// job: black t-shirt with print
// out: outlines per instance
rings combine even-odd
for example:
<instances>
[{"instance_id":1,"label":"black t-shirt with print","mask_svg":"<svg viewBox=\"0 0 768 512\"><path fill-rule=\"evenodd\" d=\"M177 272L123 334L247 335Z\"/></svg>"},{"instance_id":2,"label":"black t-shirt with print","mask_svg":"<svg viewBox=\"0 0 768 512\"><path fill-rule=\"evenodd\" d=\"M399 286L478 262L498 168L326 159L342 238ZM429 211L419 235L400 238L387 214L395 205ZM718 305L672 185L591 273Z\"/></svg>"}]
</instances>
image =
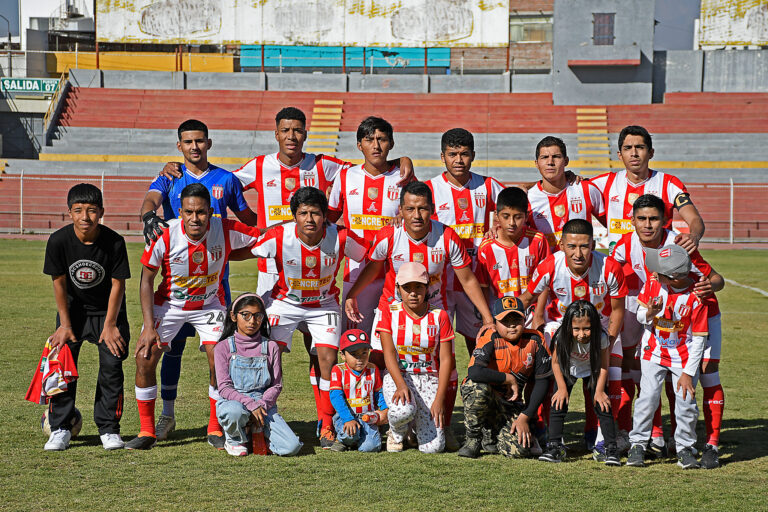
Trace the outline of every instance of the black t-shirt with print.
<instances>
[{"instance_id":1,"label":"black t-shirt with print","mask_svg":"<svg viewBox=\"0 0 768 512\"><path fill-rule=\"evenodd\" d=\"M113 230L102 225L97 239L91 244L84 244L76 236L74 226L70 224L53 233L48 239L43 272L53 277L67 275L67 291L70 315L81 313L88 315L101 315L106 314L113 279L130 279L130 270L124 238ZM125 311L125 297L123 297L121 311Z\"/></svg>"}]
</instances>

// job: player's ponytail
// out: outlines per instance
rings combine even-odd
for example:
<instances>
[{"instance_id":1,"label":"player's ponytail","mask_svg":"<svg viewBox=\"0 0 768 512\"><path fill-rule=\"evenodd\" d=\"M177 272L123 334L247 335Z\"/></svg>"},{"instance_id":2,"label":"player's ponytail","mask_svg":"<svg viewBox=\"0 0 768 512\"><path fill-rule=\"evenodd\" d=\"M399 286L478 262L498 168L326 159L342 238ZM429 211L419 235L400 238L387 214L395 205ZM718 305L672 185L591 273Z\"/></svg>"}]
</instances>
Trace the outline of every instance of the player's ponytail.
<instances>
[{"instance_id":1,"label":"player's ponytail","mask_svg":"<svg viewBox=\"0 0 768 512\"><path fill-rule=\"evenodd\" d=\"M237 297L228 307L225 316L222 332L219 341L224 340L232 336L237 330L237 324L235 320L232 320L232 316L236 316L245 306L256 305L266 314L266 310L265 305L261 297L253 293L244 293ZM259 332L265 340L269 339L271 334L271 329L266 315L260 327Z\"/></svg>"},{"instance_id":2,"label":"player's ponytail","mask_svg":"<svg viewBox=\"0 0 768 512\"><path fill-rule=\"evenodd\" d=\"M561 373L569 384L573 384L575 380L570 373L570 360L573 344L578 343L573 337L572 322L573 318L588 317L591 328L589 348L590 362L590 390L594 394L601 367L601 338L604 333L600 321L599 314L593 304L583 299L570 304L563 315L562 323L553 336L553 350L556 350Z\"/></svg>"}]
</instances>

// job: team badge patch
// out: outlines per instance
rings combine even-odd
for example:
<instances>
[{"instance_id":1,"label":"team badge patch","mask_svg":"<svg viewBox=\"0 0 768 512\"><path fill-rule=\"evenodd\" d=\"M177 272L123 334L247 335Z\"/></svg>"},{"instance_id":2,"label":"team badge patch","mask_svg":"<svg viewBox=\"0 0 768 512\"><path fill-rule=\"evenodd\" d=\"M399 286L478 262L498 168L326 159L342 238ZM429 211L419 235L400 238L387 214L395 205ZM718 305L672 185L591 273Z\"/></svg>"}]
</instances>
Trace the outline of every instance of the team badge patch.
<instances>
[{"instance_id":1,"label":"team badge patch","mask_svg":"<svg viewBox=\"0 0 768 512\"><path fill-rule=\"evenodd\" d=\"M316 266L317 262L317 257L315 256L306 256L305 261L305 265L309 268L313 268Z\"/></svg>"},{"instance_id":2,"label":"team badge patch","mask_svg":"<svg viewBox=\"0 0 768 512\"><path fill-rule=\"evenodd\" d=\"M475 203L478 208L484 208L486 204L486 195L484 194L477 194L479 195L475 195Z\"/></svg>"},{"instance_id":3,"label":"team badge patch","mask_svg":"<svg viewBox=\"0 0 768 512\"><path fill-rule=\"evenodd\" d=\"M296 186L296 179L292 177L284 179L285 187L288 191L292 191Z\"/></svg>"},{"instance_id":4,"label":"team badge patch","mask_svg":"<svg viewBox=\"0 0 768 512\"><path fill-rule=\"evenodd\" d=\"M374 188L369 188L367 191L367 195L370 200L376 200L378 197L379 193L378 189Z\"/></svg>"},{"instance_id":5,"label":"team badge patch","mask_svg":"<svg viewBox=\"0 0 768 512\"><path fill-rule=\"evenodd\" d=\"M530 268L529 269L533 267L535 263L535 257L532 255L526 255L525 257L525 261L526 267Z\"/></svg>"},{"instance_id":6,"label":"team badge patch","mask_svg":"<svg viewBox=\"0 0 768 512\"><path fill-rule=\"evenodd\" d=\"M677 311L680 316L680 317L684 317L690 314L691 310L691 307L686 304L683 304L679 306Z\"/></svg>"},{"instance_id":7,"label":"team badge patch","mask_svg":"<svg viewBox=\"0 0 768 512\"><path fill-rule=\"evenodd\" d=\"M424 254L422 253L417 253L413 254L413 261L419 263L423 263L424 261Z\"/></svg>"},{"instance_id":8,"label":"team badge patch","mask_svg":"<svg viewBox=\"0 0 768 512\"><path fill-rule=\"evenodd\" d=\"M627 201L629 205L633 205L636 200L638 199L639 195L640 194L634 193L629 193L627 197Z\"/></svg>"},{"instance_id":9,"label":"team badge patch","mask_svg":"<svg viewBox=\"0 0 768 512\"><path fill-rule=\"evenodd\" d=\"M559 204L554 206L554 211L555 215L559 217L563 217L565 214L565 208L563 205Z\"/></svg>"},{"instance_id":10,"label":"team badge patch","mask_svg":"<svg viewBox=\"0 0 768 512\"><path fill-rule=\"evenodd\" d=\"M594 283L590 285L592 292L592 294L600 296L605 294L607 286L606 283L602 282L597 282L599 283Z\"/></svg>"},{"instance_id":11,"label":"team badge patch","mask_svg":"<svg viewBox=\"0 0 768 512\"><path fill-rule=\"evenodd\" d=\"M664 249L659 252L659 257L664 258L666 258L670 256L671 254L671 250L667 248L668 249Z\"/></svg>"},{"instance_id":12,"label":"team badge patch","mask_svg":"<svg viewBox=\"0 0 768 512\"><path fill-rule=\"evenodd\" d=\"M461 197L457 199L457 204L460 209L467 209L469 205L468 200L465 198Z\"/></svg>"},{"instance_id":13,"label":"team badge patch","mask_svg":"<svg viewBox=\"0 0 768 512\"><path fill-rule=\"evenodd\" d=\"M324 258L324 265L327 267L333 266L336 261L336 259L335 255L326 255Z\"/></svg>"},{"instance_id":14,"label":"team badge patch","mask_svg":"<svg viewBox=\"0 0 768 512\"><path fill-rule=\"evenodd\" d=\"M433 338L437 336L438 332L438 326L436 325L428 325L427 328L427 333L429 337Z\"/></svg>"},{"instance_id":15,"label":"team badge patch","mask_svg":"<svg viewBox=\"0 0 768 512\"><path fill-rule=\"evenodd\" d=\"M394 186L390 186L387 190L387 198L390 200L394 201L398 199L399 199L400 191L398 187Z\"/></svg>"},{"instance_id":16,"label":"team badge patch","mask_svg":"<svg viewBox=\"0 0 768 512\"><path fill-rule=\"evenodd\" d=\"M581 285L574 288L574 295L578 297L582 297L586 296L586 287Z\"/></svg>"},{"instance_id":17,"label":"team badge patch","mask_svg":"<svg viewBox=\"0 0 768 512\"><path fill-rule=\"evenodd\" d=\"M583 209L583 201L579 198L575 198L571 203L570 207L572 212L577 214L580 213Z\"/></svg>"},{"instance_id":18,"label":"team badge patch","mask_svg":"<svg viewBox=\"0 0 768 512\"><path fill-rule=\"evenodd\" d=\"M306 187L315 187L316 185L316 181L314 176L307 176L303 178L303 185Z\"/></svg>"},{"instance_id":19,"label":"team badge patch","mask_svg":"<svg viewBox=\"0 0 768 512\"><path fill-rule=\"evenodd\" d=\"M443 251L439 249L435 250L430 251L430 258L432 262L437 264L441 262L443 258Z\"/></svg>"},{"instance_id":20,"label":"team badge patch","mask_svg":"<svg viewBox=\"0 0 768 512\"><path fill-rule=\"evenodd\" d=\"M210 249L211 259L212 261L216 261L220 259L221 258L223 254L223 250L221 246L215 246Z\"/></svg>"},{"instance_id":21,"label":"team badge patch","mask_svg":"<svg viewBox=\"0 0 768 512\"><path fill-rule=\"evenodd\" d=\"M280 315L276 315L272 314L268 316L270 326L275 326L279 325Z\"/></svg>"},{"instance_id":22,"label":"team badge patch","mask_svg":"<svg viewBox=\"0 0 768 512\"><path fill-rule=\"evenodd\" d=\"M418 324L414 324L412 328L412 331L414 335L419 336L421 333L421 326Z\"/></svg>"},{"instance_id":23,"label":"team badge patch","mask_svg":"<svg viewBox=\"0 0 768 512\"><path fill-rule=\"evenodd\" d=\"M222 199L224 194L222 186L213 186L211 189L211 196L216 199L218 200Z\"/></svg>"},{"instance_id":24,"label":"team badge patch","mask_svg":"<svg viewBox=\"0 0 768 512\"><path fill-rule=\"evenodd\" d=\"M200 264L204 261L205 257L203 253L198 251L199 252L194 252L191 257L192 261L196 264Z\"/></svg>"}]
</instances>

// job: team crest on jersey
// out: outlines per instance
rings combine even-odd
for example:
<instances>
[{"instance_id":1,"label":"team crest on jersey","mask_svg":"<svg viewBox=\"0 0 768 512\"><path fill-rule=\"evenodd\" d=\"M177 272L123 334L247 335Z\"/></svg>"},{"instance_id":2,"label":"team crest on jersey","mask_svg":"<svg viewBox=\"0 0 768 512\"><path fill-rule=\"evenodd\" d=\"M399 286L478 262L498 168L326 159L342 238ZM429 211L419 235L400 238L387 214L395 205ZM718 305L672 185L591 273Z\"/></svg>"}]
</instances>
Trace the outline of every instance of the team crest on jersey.
<instances>
[{"instance_id":1,"label":"team crest on jersey","mask_svg":"<svg viewBox=\"0 0 768 512\"><path fill-rule=\"evenodd\" d=\"M412 328L412 331L415 336L419 336L421 333L421 326L418 324L414 324Z\"/></svg>"},{"instance_id":2,"label":"team crest on jersey","mask_svg":"<svg viewBox=\"0 0 768 512\"><path fill-rule=\"evenodd\" d=\"M559 217L563 217L565 214L565 208L563 205L559 204L554 206L554 211L555 215Z\"/></svg>"},{"instance_id":3,"label":"team crest on jersey","mask_svg":"<svg viewBox=\"0 0 768 512\"><path fill-rule=\"evenodd\" d=\"M463 197L461 197L457 199L457 204L459 208L464 210L468 208L469 204L467 199Z\"/></svg>"},{"instance_id":4,"label":"team crest on jersey","mask_svg":"<svg viewBox=\"0 0 768 512\"><path fill-rule=\"evenodd\" d=\"M307 187L315 187L316 183L315 177L313 176L305 176L303 179L303 185Z\"/></svg>"},{"instance_id":5,"label":"team crest on jersey","mask_svg":"<svg viewBox=\"0 0 768 512\"><path fill-rule=\"evenodd\" d=\"M686 304L681 304L678 308L677 310L680 317L684 317L690 314L691 310L690 306Z\"/></svg>"},{"instance_id":6,"label":"team crest on jersey","mask_svg":"<svg viewBox=\"0 0 768 512\"><path fill-rule=\"evenodd\" d=\"M211 196L216 199L218 200L222 199L224 194L223 187L221 186L214 186L212 187L211 188Z\"/></svg>"},{"instance_id":7,"label":"team crest on jersey","mask_svg":"<svg viewBox=\"0 0 768 512\"><path fill-rule=\"evenodd\" d=\"M580 198L576 198L570 203L570 208L572 212L577 214L581 212L583 209L583 202Z\"/></svg>"},{"instance_id":8,"label":"team crest on jersey","mask_svg":"<svg viewBox=\"0 0 768 512\"><path fill-rule=\"evenodd\" d=\"M639 195L640 194L634 193L629 193L627 197L627 201L629 205L633 205L636 200L638 199Z\"/></svg>"},{"instance_id":9,"label":"team crest on jersey","mask_svg":"<svg viewBox=\"0 0 768 512\"><path fill-rule=\"evenodd\" d=\"M479 194L475 195L475 203L478 208L484 208L486 204L486 195L484 194Z\"/></svg>"},{"instance_id":10,"label":"team crest on jersey","mask_svg":"<svg viewBox=\"0 0 768 512\"><path fill-rule=\"evenodd\" d=\"M288 191L292 191L296 186L296 179L292 177L284 179L285 187Z\"/></svg>"},{"instance_id":11,"label":"team crest on jersey","mask_svg":"<svg viewBox=\"0 0 768 512\"><path fill-rule=\"evenodd\" d=\"M374 188L369 188L367 191L367 195L370 200L376 200L378 197L379 193L378 189Z\"/></svg>"},{"instance_id":12,"label":"team crest on jersey","mask_svg":"<svg viewBox=\"0 0 768 512\"><path fill-rule=\"evenodd\" d=\"M313 268L316 266L317 262L317 257L315 256L306 256L305 261L305 265L309 268Z\"/></svg>"},{"instance_id":13,"label":"team crest on jersey","mask_svg":"<svg viewBox=\"0 0 768 512\"><path fill-rule=\"evenodd\" d=\"M441 262L443 258L443 251L440 249L435 249L430 251L430 258L433 263L437 264Z\"/></svg>"},{"instance_id":14,"label":"team crest on jersey","mask_svg":"<svg viewBox=\"0 0 768 512\"><path fill-rule=\"evenodd\" d=\"M532 255L526 255L525 257L525 261L526 267L531 268L534 266L535 262L535 257Z\"/></svg>"},{"instance_id":15,"label":"team crest on jersey","mask_svg":"<svg viewBox=\"0 0 768 512\"><path fill-rule=\"evenodd\" d=\"M422 253L417 253L413 254L413 261L419 263L423 263L424 261L424 254Z\"/></svg>"},{"instance_id":16,"label":"team crest on jersey","mask_svg":"<svg viewBox=\"0 0 768 512\"><path fill-rule=\"evenodd\" d=\"M192 254L191 258L193 263L198 264L198 265L202 263L204 261L205 257L203 253L198 251L193 253Z\"/></svg>"},{"instance_id":17,"label":"team crest on jersey","mask_svg":"<svg viewBox=\"0 0 768 512\"><path fill-rule=\"evenodd\" d=\"M270 326L275 326L279 325L279 323L280 315L270 314L268 317Z\"/></svg>"},{"instance_id":18,"label":"team crest on jersey","mask_svg":"<svg viewBox=\"0 0 768 512\"><path fill-rule=\"evenodd\" d=\"M430 338L433 338L437 336L438 332L438 326L436 325L428 325L427 328L427 333Z\"/></svg>"},{"instance_id":19,"label":"team crest on jersey","mask_svg":"<svg viewBox=\"0 0 768 512\"><path fill-rule=\"evenodd\" d=\"M387 197L388 199L393 201L398 199L400 194L400 191L398 187L394 186L390 186L387 190Z\"/></svg>"},{"instance_id":20,"label":"team crest on jersey","mask_svg":"<svg viewBox=\"0 0 768 512\"><path fill-rule=\"evenodd\" d=\"M329 267L335 264L336 260L336 258L335 254L324 255L324 266Z\"/></svg>"},{"instance_id":21,"label":"team crest on jersey","mask_svg":"<svg viewBox=\"0 0 768 512\"><path fill-rule=\"evenodd\" d=\"M526 359L523 364L525 368L529 368L532 366L533 362L533 355L529 352L528 351L526 358Z\"/></svg>"},{"instance_id":22,"label":"team crest on jersey","mask_svg":"<svg viewBox=\"0 0 768 512\"><path fill-rule=\"evenodd\" d=\"M211 260L215 262L221 258L223 254L223 250L221 246L213 246L209 251L211 255Z\"/></svg>"},{"instance_id":23,"label":"team crest on jersey","mask_svg":"<svg viewBox=\"0 0 768 512\"><path fill-rule=\"evenodd\" d=\"M593 295L601 296L605 294L607 286L606 283L601 281L602 282L592 283L590 286Z\"/></svg>"},{"instance_id":24,"label":"team crest on jersey","mask_svg":"<svg viewBox=\"0 0 768 512\"><path fill-rule=\"evenodd\" d=\"M574 288L574 295L581 298L582 297L586 296L587 291L585 286L580 285Z\"/></svg>"}]
</instances>

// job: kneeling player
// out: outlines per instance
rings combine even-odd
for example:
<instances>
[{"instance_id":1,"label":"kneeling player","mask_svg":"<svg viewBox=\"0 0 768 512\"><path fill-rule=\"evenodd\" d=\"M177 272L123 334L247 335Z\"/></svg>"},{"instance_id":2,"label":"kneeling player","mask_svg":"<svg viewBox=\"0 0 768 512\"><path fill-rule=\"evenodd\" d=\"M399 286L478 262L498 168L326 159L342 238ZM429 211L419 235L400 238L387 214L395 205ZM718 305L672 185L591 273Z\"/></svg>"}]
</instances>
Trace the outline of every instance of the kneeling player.
<instances>
[{"instance_id":1,"label":"kneeling player","mask_svg":"<svg viewBox=\"0 0 768 512\"><path fill-rule=\"evenodd\" d=\"M140 294L144 326L136 348L136 391L141 427L139 435L125 445L127 449L151 449L156 442L154 412L157 393L156 366L163 352L171 349L171 342L185 322L194 326L201 340L201 349L207 353L211 377L215 378L213 349L221 334L225 310L224 291L221 283L224 269L229 258L230 250L247 247L255 243L258 230L234 221L213 217L213 210L210 206L210 194L204 185L194 182L181 191L181 218L171 220L161 236L144 250ZM224 448L224 437L209 434L209 443L220 449ZM163 281L153 296L154 278L160 270ZM211 417L216 418L215 399L211 399Z\"/></svg>"}]
</instances>

